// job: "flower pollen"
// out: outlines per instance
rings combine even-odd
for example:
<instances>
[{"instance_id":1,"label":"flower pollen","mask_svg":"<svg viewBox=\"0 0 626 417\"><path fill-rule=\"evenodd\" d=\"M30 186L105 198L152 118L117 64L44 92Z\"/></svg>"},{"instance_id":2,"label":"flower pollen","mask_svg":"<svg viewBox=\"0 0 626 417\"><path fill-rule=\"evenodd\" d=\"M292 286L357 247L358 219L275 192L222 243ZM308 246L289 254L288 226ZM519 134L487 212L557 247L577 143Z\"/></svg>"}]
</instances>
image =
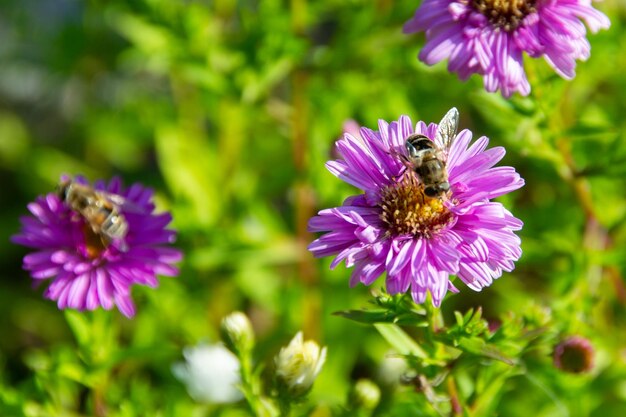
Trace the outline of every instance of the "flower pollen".
<instances>
[{"instance_id":1,"label":"flower pollen","mask_svg":"<svg viewBox=\"0 0 626 417\"><path fill-rule=\"evenodd\" d=\"M107 248L104 243L101 236L95 233L89 224L85 223L82 227L83 236L85 245L84 252L85 257L92 260L100 258L104 252Z\"/></svg>"},{"instance_id":2,"label":"flower pollen","mask_svg":"<svg viewBox=\"0 0 626 417\"><path fill-rule=\"evenodd\" d=\"M471 4L473 8L485 16L489 21L494 26L502 29L507 32L511 32L518 28L524 18L530 14L536 12L535 4L537 0L471 0Z\"/></svg>"},{"instance_id":3,"label":"flower pollen","mask_svg":"<svg viewBox=\"0 0 626 417\"><path fill-rule=\"evenodd\" d=\"M417 237L430 237L449 223L452 218L452 214L445 206L440 198L432 198L425 195L423 186L414 175L403 175L403 180L381 189L381 199L379 204L381 208L380 218L386 226L388 236L411 235Z\"/></svg>"}]
</instances>

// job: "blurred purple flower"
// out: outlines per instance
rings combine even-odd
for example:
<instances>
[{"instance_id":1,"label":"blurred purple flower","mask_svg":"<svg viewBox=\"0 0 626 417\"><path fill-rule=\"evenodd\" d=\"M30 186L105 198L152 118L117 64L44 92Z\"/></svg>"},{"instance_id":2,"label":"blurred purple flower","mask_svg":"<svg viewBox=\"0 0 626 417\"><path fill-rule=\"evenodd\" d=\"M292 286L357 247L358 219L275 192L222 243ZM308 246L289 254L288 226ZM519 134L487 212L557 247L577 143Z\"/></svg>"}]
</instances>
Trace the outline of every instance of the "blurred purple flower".
<instances>
[{"instance_id":1,"label":"blurred purple flower","mask_svg":"<svg viewBox=\"0 0 626 417\"><path fill-rule=\"evenodd\" d=\"M447 291L457 291L448 278L456 274L466 285L477 291L489 285L505 271L511 271L521 255L520 240L512 231L521 229L522 223L500 204L488 200L522 187L524 182L512 167L491 168L506 154L502 146L486 150L488 139L483 136L468 148L473 134L468 129L460 132L452 144L446 161L451 189L448 198L429 198L424 195L424 187L413 170L408 169L398 154L406 155L405 139L415 132L433 139L439 126L418 122L414 130L409 117L403 116L390 124L380 119L378 132L363 127L358 138L350 134L337 141L336 148L342 159L327 162L327 167L332 174L365 192L348 198L342 206L321 211L309 221L309 231L314 232L327 232L308 246L316 257L335 255L331 269L344 260L347 267L354 267L350 282L351 287L360 282L368 286L386 271L386 289L390 294L410 292L415 302L422 303L430 291L433 304L439 306Z\"/></svg>"},{"instance_id":2,"label":"blurred purple flower","mask_svg":"<svg viewBox=\"0 0 626 417\"><path fill-rule=\"evenodd\" d=\"M342 127L343 133L347 133L350 134L355 137L359 137L360 133L360 127L359 123L352 119L346 119L344 122Z\"/></svg>"},{"instance_id":3,"label":"blurred purple flower","mask_svg":"<svg viewBox=\"0 0 626 417\"><path fill-rule=\"evenodd\" d=\"M409 33L425 31L426 43L418 58L430 66L448 58L448 70L457 73L463 81L475 73L483 76L485 89L491 93L500 89L503 96L509 97L516 91L523 95L529 95L530 86L525 73L522 60L523 51L533 58L543 57L562 78L571 79L575 76L576 60L586 60L590 55L590 45L586 37L586 29L582 19L593 33L610 26L610 21L605 15L592 7L591 0L424 0L412 19L405 24L404 32Z\"/></svg>"},{"instance_id":4,"label":"blurred purple flower","mask_svg":"<svg viewBox=\"0 0 626 417\"><path fill-rule=\"evenodd\" d=\"M44 294L46 298L57 301L59 309L93 310L101 306L108 310L115 305L126 317L132 317L136 312L131 296L131 287L134 283L154 287L158 286L157 274L171 276L178 275L178 270L172 264L182 259L181 251L166 246L175 240L176 233L165 228L172 218L169 213L153 214L154 206L152 202L153 191L137 183L124 190L120 178L113 178L108 185L103 181L95 182L93 189L120 197L124 200L120 209L128 225L128 231L124 239L124 247L117 242L104 243L101 237L92 230L83 217L73 210L54 192L39 197L27 207L32 214L21 218L22 230L10 239L14 242L37 250L23 258L23 268L30 272L37 286L47 279L52 279ZM89 185L83 177L75 177L75 183Z\"/></svg>"}]
</instances>

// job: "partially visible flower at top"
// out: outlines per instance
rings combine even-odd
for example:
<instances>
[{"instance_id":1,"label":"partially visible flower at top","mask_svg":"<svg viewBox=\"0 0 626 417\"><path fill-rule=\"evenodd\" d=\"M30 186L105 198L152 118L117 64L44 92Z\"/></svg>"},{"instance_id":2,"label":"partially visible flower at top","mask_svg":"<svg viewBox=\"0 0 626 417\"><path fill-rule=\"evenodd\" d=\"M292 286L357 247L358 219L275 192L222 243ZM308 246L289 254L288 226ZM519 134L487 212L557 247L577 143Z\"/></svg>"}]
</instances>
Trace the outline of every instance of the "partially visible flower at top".
<instances>
[{"instance_id":1,"label":"partially visible flower at top","mask_svg":"<svg viewBox=\"0 0 626 417\"><path fill-rule=\"evenodd\" d=\"M131 286L135 284L147 285L154 288L158 286L157 274L171 276L178 275L178 269L172 264L181 260L182 252L167 246L175 240L176 232L165 228L172 219L170 213L154 214L153 191L137 183L124 189L119 178L112 179L108 184L103 181L96 181L92 188L85 179L79 176L71 180L63 175L62 182L74 181L81 192L89 194L76 204L90 203L94 217L89 221L57 193L52 192L38 198L27 206L31 214L20 219L22 226L20 233L10 238L14 242L36 250L24 257L23 268L29 271L37 286L50 278L51 282L44 293L44 297L56 301L60 309L94 310L99 307L109 310L115 305L127 318L135 315L135 307L131 297ZM122 241L105 239L103 232L94 231L92 223L104 222L106 216L111 214L112 207L119 211L127 229ZM120 221L120 217L112 220Z\"/></svg>"},{"instance_id":2,"label":"partially visible flower at top","mask_svg":"<svg viewBox=\"0 0 626 417\"><path fill-rule=\"evenodd\" d=\"M438 128L436 124L427 125L420 121L414 129L409 118L403 115L398 121L390 123L380 120L378 132L362 127L359 139L347 133L335 144L342 159L327 162L326 167L337 177L361 189L364 193L347 198L342 206L323 210L309 221L310 232L327 232L308 246L316 257L335 255L331 268L344 261L347 267L354 267L350 281L351 287L360 282L368 286L386 271L386 289L391 294L410 292L415 303L423 303L430 291L433 305L439 306L447 291L458 291L449 279L449 275L457 275L466 285L477 291L489 285L505 271L511 271L521 255L520 240L513 232L522 228L522 222L505 209L501 203L488 201L523 186L524 182L513 167L493 167L506 153L502 147L487 149L488 139L483 136L470 146L472 133L465 129L453 138L445 163L450 190L444 198L426 196L423 182L413 169L409 169L404 159L408 156L405 141L412 134L426 135L439 148L446 147L436 135ZM446 116L456 112L453 108Z\"/></svg>"},{"instance_id":3,"label":"partially visible flower at top","mask_svg":"<svg viewBox=\"0 0 626 417\"><path fill-rule=\"evenodd\" d=\"M579 336L571 336L560 342L554 349L553 358L555 367L567 372L576 373L588 372L593 368L594 358L594 350L590 341L583 337Z\"/></svg>"},{"instance_id":4,"label":"partially visible flower at top","mask_svg":"<svg viewBox=\"0 0 626 417\"><path fill-rule=\"evenodd\" d=\"M240 382L240 364L236 356L220 344L199 344L198 346L184 348L183 353L186 362L177 363L172 366L172 372L179 380L186 384L189 395L195 400L199 402L219 404L236 402L242 399L243 395L238 386Z\"/></svg>"},{"instance_id":5,"label":"partially visible flower at top","mask_svg":"<svg viewBox=\"0 0 626 417\"><path fill-rule=\"evenodd\" d=\"M279 385L279 391L293 398L297 398L303 396L310 390L326 359L326 347L322 348L314 341L310 340L304 342L302 332L298 332L290 342L288 346L281 348L279 354L275 357L276 375Z\"/></svg>"},{"instance_id":6,"label":"partially visible flower at top","mask_svg":"<svg viewBox=\"0 0 626 417\"><path fill-rule=\"evenodd\" d=\"M560 76L571 80L575 75L576 60L586 60L590 55L590 45L587 39L584 21L593 33L610 26L609 18L591 6L591 0L424 0L412 19L404 25L404 33L426 32L426 43L418 58L430 66L448 58L448 70L457 73L462 80L467 80L473 73L483 76L485 89L490 92L500 90L503 96L508 97L517 92L524 96L529 94L531 88L523 66L523 52L534 58L543 57Z\"/></svg>"}]
</instances>

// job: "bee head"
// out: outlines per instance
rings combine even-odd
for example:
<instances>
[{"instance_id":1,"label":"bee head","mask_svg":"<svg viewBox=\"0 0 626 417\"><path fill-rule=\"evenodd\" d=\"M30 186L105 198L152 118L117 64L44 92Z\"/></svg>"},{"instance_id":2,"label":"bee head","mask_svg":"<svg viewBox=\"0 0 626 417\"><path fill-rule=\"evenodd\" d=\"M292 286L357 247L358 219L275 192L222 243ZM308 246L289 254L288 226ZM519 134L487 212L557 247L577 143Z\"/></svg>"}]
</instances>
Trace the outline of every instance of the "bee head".
<instances>
[{"instance_id":1,"label":"bee head","mask_svg":"<svg viewBox=\"0 0 626 417\"><path fill-rule=\"evenodd\" d=\"M410 156L415 157L421 151L430 150L434 150L435 148L434 142L424 135L418 134L413 134L408 137L405 142L405 146Z\"/></svg>"},{"instance_id":2,"label":"bee head","mask_svg":"<svg viewBox=\"0 0 626 417\"><path fill-rule=\"evenodd\" d=\"M64 201L67 199L69 191L71 184L71 180L67 179L63 179L57 186L56 189L56 193L59 198Z\"/></svg>"}]
</instances>

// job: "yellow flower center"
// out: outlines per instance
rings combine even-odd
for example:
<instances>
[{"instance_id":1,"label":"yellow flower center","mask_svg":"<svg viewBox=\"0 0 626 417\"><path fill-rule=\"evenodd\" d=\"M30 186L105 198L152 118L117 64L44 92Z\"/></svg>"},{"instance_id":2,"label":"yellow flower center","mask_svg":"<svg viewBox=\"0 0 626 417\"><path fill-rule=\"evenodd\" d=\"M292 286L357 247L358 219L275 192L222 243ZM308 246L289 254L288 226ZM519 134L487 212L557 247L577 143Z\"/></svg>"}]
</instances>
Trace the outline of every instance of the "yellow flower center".
<instances>
[{"instance_id":1,"label":"yellow flower center","mask_svg":"<svg viewBox=\"0 0 626 417\"><path fill-rule=\"evenodd\" d=\"M529 14L536 12L536 0L469 0L473 8L488 18L491 24L508 32L515 30L521 23L524 18Z\"/></svg>"},{"instance_id":2,"label":"yellow flower center","mask_svg":"<svg viewBox=\"0 0 626 417\"><path fill-rule=\"evenodd\" d=\"M400 181L386 187L381 191L381 200L379 204L381 211L380 218L386 226L388 236L411 235L418 237L430 237L451 222L453 215L439 197L432 198L425 195L423 185L412 172L407 172Z\"/></svg>"}]
</instances>

